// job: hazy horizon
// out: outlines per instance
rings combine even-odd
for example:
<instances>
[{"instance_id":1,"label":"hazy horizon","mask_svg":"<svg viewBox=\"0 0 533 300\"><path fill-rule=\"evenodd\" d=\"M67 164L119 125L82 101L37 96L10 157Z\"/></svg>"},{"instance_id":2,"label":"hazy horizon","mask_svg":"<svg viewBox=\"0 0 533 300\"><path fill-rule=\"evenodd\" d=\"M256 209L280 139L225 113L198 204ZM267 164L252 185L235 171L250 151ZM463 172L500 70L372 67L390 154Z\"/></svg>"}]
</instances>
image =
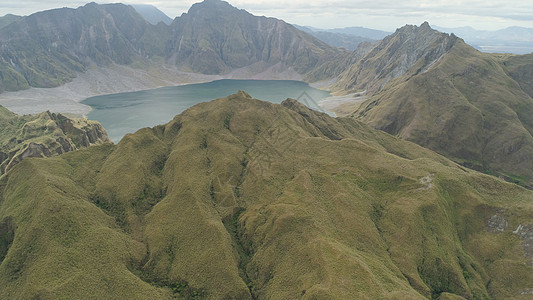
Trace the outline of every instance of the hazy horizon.
<instances>
[{"instance_id":1,"label":"hazy horizon","mask_svg":"<svg viewBox=\"0 0 533 300\"><path fill-rule=\"evenodd\" d=\"M292 24L327 29L350 27L364 27L388 31L392 31L406 24L418 25L427 20L431 25L448 28L471 27L477 30L497 30L515 26L529 28L533 28L533 8L527 0L514 1L511 8L508 1L450 1L416 1L404 0L400 1L378 0L370 2L362 1L334 0L336 1L296 0L288 4L278 0L269 1L259 0L248 1L240 0L228 1L234 7L246 10L255 15L278 18ZM45 10L64 7L75 8L85 5L88 1L26 0L22 1L6 0L0 3L0 10L2 14L27 15ZM149 4L155 6L172 19L188 11L191 5L202 1L190 0L177 2L170 0L147 1L139 0L130 0L121 3L130 4ZM102 5L109 2L96 2Z\"/></svg>"}]
</instances>

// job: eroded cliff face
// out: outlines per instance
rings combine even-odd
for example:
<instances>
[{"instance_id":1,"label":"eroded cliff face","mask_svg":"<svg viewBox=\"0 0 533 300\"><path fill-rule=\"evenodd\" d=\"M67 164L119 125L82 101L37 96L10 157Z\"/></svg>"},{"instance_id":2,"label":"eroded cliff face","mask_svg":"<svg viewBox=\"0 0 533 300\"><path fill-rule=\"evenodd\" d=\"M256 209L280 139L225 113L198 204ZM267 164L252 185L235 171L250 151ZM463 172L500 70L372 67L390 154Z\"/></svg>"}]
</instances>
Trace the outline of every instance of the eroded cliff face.
<instances>
[{"instance_id":1,"label":"eroded cliff face","mask_svg":"<svg viewBox=\"0 0 533 300\"><path fill-rule=\"evenodd\" d=\"M285 70L292 70L305 77L316 69L343 59L349 55L349 51L332 47L308 34L279 19L255 16L245 11L235 8L225 1L213 0L208 0L193 5L188 12L175 19L170 27L172 45L167 54L167 62L178 67L183 70L206 74L224 74L236 69L252 66L257 66L260 70L265 70L275 65L279 65ZM320 80L334 77L341 72L331 69L320 74L314 74L310 80Z\"/></svg>"},{"instance_id":2,"label":"eroded cliff face","mask_svg":"<svg viewBox=\"0 0 533 300\"><path fill-rule=\"evenodd\" d=\"M2 138L0 138L0 174L7 172L14 166L26 158L33 157L48 157L65 153L89 146L111 142L109 139L105 130L100 123L84 119L76 119L67 117L61 114L46 112L37 115L29 116L19 116L8 111L8 110L0 106L0 123L3 127L2 132Z\"/></svg>"},{"instance_id":3,"label":"eroded cliff face","mask_svg":"<svg viewBox=\"0 0 533 300\"><path fill-rule=\"evenodd\" d=\"M90 65L106 66L114 63L121 64L131 64L139 55L140 48L135 44L142 35L147 25L146 21L131 7L121 4L98 5L93 2L77 9L63 8L36 13L13 22L0 30L0 74L2 74L0 82L0 91L14 91L26 89L30 87L55 87L71 81L81 72L85 72Z\"/></svg>"},{"instance_id":4,"label":"eroded cliff face","mask_svg":"<svg viewBox=\"0 0 533 300\"><path fill-rule=\"evenodd\" d=\"M349 51L333 47L279 19L255 16L219 0L209 0L193 5L188 12L175 19L171 25L151 25L130 6L119 4L98 5L93 2L76 9L64 8L35 13L0 29L0 92L24 90L33 87L56 87L72 81L78 75L95 67L100 69L114 65L133 65L137 66L157 65L157 73L166 74L166 69L178 69L182 71L213 75L220 75L248 67L261 73L279 64L281 72L290 71L313 80L329 79L338 75L346 67L338 62L350 55ZM310 72L322 66L322 71L310 77ZM325 67L336 63L337 68Z\"/></svg>"}]
</instances>

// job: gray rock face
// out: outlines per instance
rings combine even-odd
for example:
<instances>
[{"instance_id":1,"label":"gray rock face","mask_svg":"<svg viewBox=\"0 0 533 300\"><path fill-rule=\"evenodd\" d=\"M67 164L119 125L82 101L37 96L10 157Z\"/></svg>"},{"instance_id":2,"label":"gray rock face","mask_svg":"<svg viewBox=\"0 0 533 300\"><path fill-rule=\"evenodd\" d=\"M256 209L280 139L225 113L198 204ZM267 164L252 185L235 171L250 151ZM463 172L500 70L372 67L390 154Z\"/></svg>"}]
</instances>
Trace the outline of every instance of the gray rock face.
<instances>
[{"instance_id":1,"label":"gray rock face","mask_svg":"<svg viewBox=\"0 0 533 300\"><path fill-rule=\"evenodd\" d=\"M105 130L100 123L83 119L72 119L62 115L48 112L45 112L38 115L21 117L13 114L0 115L0 125L5 126L3 134L12 138L0 143L0 174L7 172L24 159L32 157L48 157L61 154L93 145L112 142L109 139Z\"/></svg>"},{"instance_id":2,"label":"gray rock face","mask_svg":"<svg viewBox=\"0 0 533 300\"><path fill-rule=\"evenodd\" d=\"M169 62L185 69L206 74L219 74L228 72L233 69L247 66L260 62L265 62L267 67L281 63L287 68L292 68L298 73L303 75L338 56L349 56L349 51L337 49L297 29L293 26L275 18L257 17L245 11L235 8L225 1L213 0L207 0L200 3L194 4L187 13L175 19L171 27L173 45L169 53ZM337 75L333 73L323 74L323 79Z\"/></svg>"},{"instance_id":3,"label":"gray rock face","mask_svg":"<svg viewBox=\"0 0 533 300\"><path fill-rule=\"evenodd\" d=\"M501 213L498 213L494 215L487 221L487 225L489 229L489 231L497 233L498 232L502 232L508 229L509 225L508 221L506 219Z\"/></svg>"},{"instance_id":4,"label":"gray rock face","mask_svg":"<svg viewBox=\"0 0 533 300\"><path fill-rule=\"evenodd\" d=\"M513 233L519 236L522 240L522 247L524 251L524 255L528 258L529 262L529 265L533 266L533 225L524 225L520 224Z\"/></svg>"},{"instance_id":5,"label":"gray rock face","mask_svg":"<svg viewBox=\"0 0 533 300\"><path fill-rule=\"evenodd\" d=\"M209 0L193 5L188 12L177 18L168 26L162 22L155 25L150 24L132 7L121 4L98 5L93 2L77 9L64 8L37 13L21 19L1 29L0 36L0 91L13 91L35 87L56 87L72 80L78 72L85 72L90 65L107 66L114 64L126 65L135 62L151 63L163 61L182 70L206 74L224 74L236 69L260 63L264 65L263 71L277 64L281 64L283 70L292 70L303 76L312 70L348 56L351 52L330 46L308 34L278 19L255 16L219 0ZM337 76L341 71L330 67L321 69L320 76L315 74L313 79L318 80Z\"/></svg>"},{"instance_id":6,"label":"gray rock face","mask_svg":"<svg viewBox=\"0 0 533 300\"><path fill-rule=\"evenodd\" d=\"M121 4L98 5L93 2L77 9L63 8L36 13L18 20L0 29L0 72L1 76L0 91L12 91L34 87L54 87L70 81L76 76L77 72L84 72L89 64L106 65L111 63L130 64L139 54L139 50L136 44L149 24L131 7Z\"/></svg>"},{"instance_id":7,"label":"gray rock face","mask_svg":"<svg viewBox=\"0 0 533 300\"><path fill-rule=\"evenodd\" d=\"M426 21L420 26L407 25L399 29L393 34L385 38L380 42L356 64L353 65L340 75L340 79L334 88L341 90L366 90L373 93L382 89L389 81L402 75L409 71L415 74L426 70L441 57L451 49L457 39L456 36L438 32L432 29ZM414 70L410 70L415 66Z\"/></svg>"},{"instance_id":8,"label":"gray rock face","mask_svg":"<svg viewBox=\"0 0 533 300\"><path fill-rule=\"evenodd\" d=\"M147 21L151 24L156 25L160 22L164 22L163 23L168 25L172 23L172 19L165 14L156 7L152 5L140 4L132 4L131 6L135 8L138 13L142 15L145 19Z\"/></svg>"},{"instance_id":9,"label":"gray rock face","mask_svg":"<svg viewBox=\"0 0 533 300\"><path fill-rule=\"evenodd\" d=\"M349 34L324 31L310 31L309 33L315 37L328 44L332 46L345 48L345 49L353 51L363 42L371 42L375 40Z\"/></svg>"},{"instance_id":10,"label":"gray rock face","mask_svg":"<svg viewBox=\"0 0 533 300\"><path fill-rule=\"evenodd\" d=\"M528 260L529 265L533 266L533 225L529 224L525 225L519 224L516 229L511 232L518 236L522 241L522 248L525 256ZM489 232L496 233L500 233L511 230L513 229L509 229L509 223L507 219L504 215L504 211L500 210L495 214L488 219L486 224L488 228Z\"/></svg>"},{"instance_id":11,"label":"gray rock face","mask_svg":"<svg viewBox=\"0 0 533 300\"><path fill-rule=\"evenodd\" d=\"M58 137L56 140L56 142L58 142L60 146L56 150L57 154L62 154L70 151L74 151L76 148L75 146L71 144L71 142L63 137Z\"/></svg>"}]
</instances>

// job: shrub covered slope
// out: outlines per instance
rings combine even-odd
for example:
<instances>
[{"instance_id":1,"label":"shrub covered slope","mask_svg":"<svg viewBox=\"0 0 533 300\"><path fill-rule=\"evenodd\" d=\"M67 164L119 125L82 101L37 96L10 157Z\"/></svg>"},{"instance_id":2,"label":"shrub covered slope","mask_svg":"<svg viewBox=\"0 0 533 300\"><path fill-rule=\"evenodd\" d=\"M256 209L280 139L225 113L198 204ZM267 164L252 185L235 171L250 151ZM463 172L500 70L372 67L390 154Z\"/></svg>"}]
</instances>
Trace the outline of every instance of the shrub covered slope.
<instances>
[{"instance_id":1,"label":"shrub covered slope","mask_svg":"<svg viewBox=\"0 0 533 300\"><path fill-rule=\"evenodd\" d=\"M526 243L533 224L532 191L462 167L429 150L372 129L350 118L334 118L308 109L292 99L278 105L253 99L243 91L235 95L194 106L167 124L125 136L119 144L96 146L46 159L26 159L0 178L0 294L11 299L41 298L156 299L423 299L433 297L442 299L515 298L526 297L533 281L532 254Z\"/></svg>"}]
</instances>

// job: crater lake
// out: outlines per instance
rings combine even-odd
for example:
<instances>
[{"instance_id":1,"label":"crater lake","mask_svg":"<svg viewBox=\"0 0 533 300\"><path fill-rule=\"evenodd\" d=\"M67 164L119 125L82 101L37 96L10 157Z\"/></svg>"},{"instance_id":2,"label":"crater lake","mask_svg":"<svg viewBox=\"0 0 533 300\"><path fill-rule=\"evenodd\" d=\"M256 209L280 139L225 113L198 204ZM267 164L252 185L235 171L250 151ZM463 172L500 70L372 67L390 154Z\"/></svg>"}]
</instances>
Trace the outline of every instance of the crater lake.
<instances>
[{"instance_id":1,"label":"crater lake","mask_svg":"<svg viewBox=\"0 0 533 300\"><path fill-rule=\"evenodd\" d=\"M330 96L329 92L313 88L304 82L285 80L232 80L226 79L205 83L166 87L140 91L105 95L88 98L82 101L83 104L89 105L92 109L88 115L89 119L98 121L104 126L111 140L117 143L126 133L132 133L144 127L151 127L169 122L175 116L195 104L212 100L234 94L241 90L245 91L255 98L275 103L279 103L288 98L296 99L311 108L322 111L317 104L320 100Z\"/></svg>"}]
</instances>

